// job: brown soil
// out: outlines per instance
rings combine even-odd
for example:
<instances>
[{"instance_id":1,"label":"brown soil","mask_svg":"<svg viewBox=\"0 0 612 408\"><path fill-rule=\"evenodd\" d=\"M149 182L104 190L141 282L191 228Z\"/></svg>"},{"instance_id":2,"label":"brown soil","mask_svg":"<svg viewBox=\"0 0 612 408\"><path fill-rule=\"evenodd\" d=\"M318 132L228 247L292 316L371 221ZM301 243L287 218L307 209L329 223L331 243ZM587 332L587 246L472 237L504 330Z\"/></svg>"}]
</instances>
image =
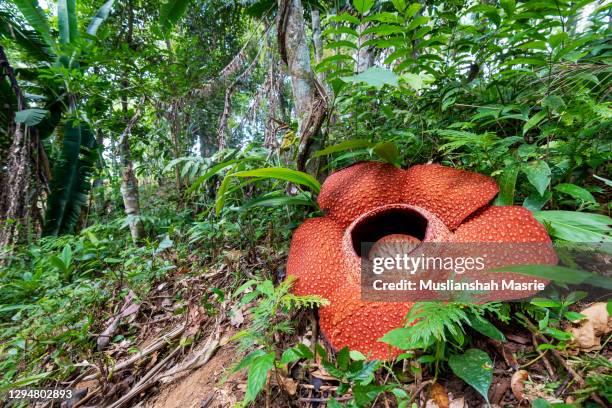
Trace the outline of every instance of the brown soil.
<instances>
[{"instance_id":1,"label":"brown soil","mask_svg":"<svg viewBox=\"0 0 612 408\"><path fill-rule=\"evenodd\" d=\"M245 390L240 385L245 382L244 374L237 373L232 375L230 371L238 355L235 344L229 343L219 349L208 363L171 384L161 385L158 392L151 398L143 402L142 407L151 408L192 408L196 407L217 408L233 406L242 399ZM223 382L226 377L227 381Z\"/></svg>"}]
</instances>

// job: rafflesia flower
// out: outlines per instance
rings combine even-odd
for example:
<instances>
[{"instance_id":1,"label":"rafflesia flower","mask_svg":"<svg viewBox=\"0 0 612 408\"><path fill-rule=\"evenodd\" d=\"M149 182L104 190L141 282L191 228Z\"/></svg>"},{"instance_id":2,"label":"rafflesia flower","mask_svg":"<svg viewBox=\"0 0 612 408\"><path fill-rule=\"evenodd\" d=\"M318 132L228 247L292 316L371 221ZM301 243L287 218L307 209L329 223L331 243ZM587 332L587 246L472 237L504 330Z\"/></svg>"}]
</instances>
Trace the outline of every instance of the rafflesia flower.
<instances>
[{"instance_id":1,"label":"rafflesia flower","mask_svg":"<svg viewBox=\"0 0 612 408\"><path fill-rule=\"evenodd\" d=\"M361 243L397 240L413 246L421 242L484 243L536 243L551 244L545 229L526 208L515 206L489 206L490 202L499 191L495 181L487 176L434 164L418 165L405 170L380 162L361 162L330 175L324 182L318 198L318 203L325 216L306 220L293 234L287 268L288 275L297 277L293 290L298 295L318 295L329 300L329 305L322 307L319 314L321 332L335 350L348 346L352 350L360 351L369 358L384 359L393 358L400 351L378 341L387 332L403 325L403 319L414 302L366 302L361 299ZM554 252L544 250L523 258L524 263L556 263ZM486 300L502 300L504 293L492 293ZM511 274L513 279L527 281L528 277L518 274Z\"/></svg>"}]
</instances>

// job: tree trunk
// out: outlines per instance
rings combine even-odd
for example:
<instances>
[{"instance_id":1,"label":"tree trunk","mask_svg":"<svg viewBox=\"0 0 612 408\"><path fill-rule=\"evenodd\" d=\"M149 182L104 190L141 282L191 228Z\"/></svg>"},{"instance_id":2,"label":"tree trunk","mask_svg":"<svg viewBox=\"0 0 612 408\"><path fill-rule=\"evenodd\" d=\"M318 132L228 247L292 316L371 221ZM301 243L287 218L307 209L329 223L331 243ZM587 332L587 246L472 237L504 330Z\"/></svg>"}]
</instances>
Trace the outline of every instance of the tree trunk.
<instances>
[{"instance_id":1,"label":"tree trunk","mask_svg":"<svg viewBox=\"0 0 612 408\"><path fill-rule=\"evenodd\" d=\"M363 32L369 27L369 23L364 23L359 25L358 29L359 37L358 43L357 62L357 73L361 73L373 66L375 54L374 53L374 48L368 45L364 46L363 44L367 41L373 38L372 34L362 35Z\"/></svg>"},{"instance_id":2,"label":"tree trunk","mask_svg":"<svg viewBox=\"0 0 612 408\"><path fill-rule=\"evenodd\" d=\"M6 165L7 170L2 179L3 183L0 187L0 255L4 248L9 249L13 244L17 243L27 230L30 212L30 205L35 199L36 194L31 193L37 189L33 185L33 178L38 176L37 172L31 168L36 159L38 153L38 140L35 129L31 129L21 124L13 123L14 112L9 112L10 121L9 134L13 136ZM0 45L0 81L4 75L8 78L12 89L15 94L17 102L17 110L21 110L26 108L25 98L17 82L12 68L2 47Z\"/></svg>"},{"instance_id":3,"label":"tree trunk","mask_svg":"<svg viewBox=\"0 0 612 408\"><path fill-rule=\"evenodd\" d=\"M145 237L144 226L140 216L138 181L134 173L129 138L131 134L131 130L139 118L142 107L145 101L144 96L140 101L135 113L132 118L128 120L127 114L128 110L127 89L129 84L126 78L122 82L122 91L121 100L123 113L126 121L126 127L119 140L119 146L122 165L122 183L120 188L132 239L136 245ZM134 14L131 0L128 4L128 23L126 39L127 44L131 48L133 40L133 34Z\"/></svg>"},{"instance_id":4,"label":"tree trunk","mask_svg":"<svg viewBox=\"0 0 612 408\"><path fill-rule=\"evenodd\" d=\"M281 58L287 65L292 84L292 90L298 122L298 134L300 138L297 159L297 168L301 171L306 171L306 163L311 153L313 144L327 113L327 101L323 87L319 84L311 68L310 55L305 29L304 12L301 0L279 0L278 27L278 45Z\"/></svg>"},{"instance_id":5,"label":"tree trunk","mask_svg":"<svg viewBox=\"0 0 612 408\"><path fill-rule=\"evenodd\" d=\"M128 222L132 239L135 244L138 244L145 236L144 226L140 216L138 181L134 173L129 140L132 128L139 118L144 99L143 98L134 115L129 121L123 133L120 138L119 145L122 164L122 179L121 190L125 211L128 218Z\"/></svg>"},{"instance_id":6,"label":"tree trunk","mask_svg":"<svg viewBox=\"0 0 612 408\"><path fill-rule=\"evenodd\" d=\"M320 14L319 10L316 8L311 9L311 25L313 40L315 61L318 65L322 61L323 57L323 47ZM321 84L325 84L325 72L317 72L317 78Z\"/></svg>"}]
</instances>

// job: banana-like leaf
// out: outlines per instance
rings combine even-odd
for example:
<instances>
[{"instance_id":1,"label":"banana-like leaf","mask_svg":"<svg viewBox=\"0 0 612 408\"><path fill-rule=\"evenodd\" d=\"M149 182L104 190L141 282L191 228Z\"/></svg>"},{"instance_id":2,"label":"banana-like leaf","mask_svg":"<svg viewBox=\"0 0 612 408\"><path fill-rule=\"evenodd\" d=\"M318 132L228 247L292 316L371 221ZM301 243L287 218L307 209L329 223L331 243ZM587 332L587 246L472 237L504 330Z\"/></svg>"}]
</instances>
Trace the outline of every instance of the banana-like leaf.
<instances>
[{"instance_id":1,"label":"banana-like leaf","mask_svg":"<svg viewBox=\"0 0 612 408\"><path fill-rule=\"evenodd\" d=\"M88 27L86 32L90 35L95 36L99 28L104 22L108 17L112 9L115 0L108 0L101 6L96 14L93 18Z\"/></svg>"},{"instance_id":2,"label":"banana-like leaf","mask_svg":"<svg viewBox=\"0 0 612 408\"><path fill-rule=\"evenodd\" d=\"M233 177L251 177L272 178L279 179L306 186L316 193L320 192L321 184L314 178L306 173L291 169L279 167L272 167L268 168L262 168L237 172L232 174Z\"/></svg>"},{"instance_id":3,"label":"banana-like leaf","mask_svg":"<svg viewBox=\"0 0 612 408\"><path fill-rule=\"evenodd\" d=\"M301 194L297 196L275 195L268 195L256 198L249 201L241 206L241 209L245 210L254 207L276 207L288 205L309 206L316 206L316 203L308 196L304 194Z\"/></svg>"},{"instance_id":4,"label":"banana-like leaf","mask_svg":"<svg viewBox=\"0 0 612 408\"><path fill-rule=\"evenodd\" d=\"M26 109L16 112L14 119L16 123L23 123L28 126L32 127L38 124L49 114L48 110L36 108L29 108L31 109Z\"/></svg>"},{"instance_id":5,"label":"banana-like leaf","mask_svg":"<svg viewBox=\"0 0 612 408\"><path fill-rule=\"evenodd\" d=\"M8 11L0 11L0 40L8 42L18 47L35 60L42 61L51 61L55 58L50 46L37 31L31 29L24 26L23 19L15 15Z\"/></svg>"},{"instance_id":6,"label":"banana-like leaf","mask_svg":"<svg viewBox=\"0 0 612 408\"><path fill-rule=\"evenodd\" d=\"M350 140L339 143L318 151L313 154L311 158L315 158L321 156L328 155L339 152L343 152L347 150L365 148L373 147L376 144L368 140L360 139Z\"/></svg>"},{"instance_id":7,"label":"banana-like leaf","mask_svg":"<svg viewBox=\"0 0 612 408\"><path fill-rule=\"evenodd\" d=\"M28 23L51 48L55 43L51 36L51 32L49 22L45 14L38 4L38 0L13 0L13 2L19 9Z\"/></svg>"},{"instance_id":8,"label":"banana-like leaf","mask_svg":"<svg viewBox=\"0 0 612 408\"><path fill-rule=\"evenodd\" d=\"M90 178L98 157L95 138L90 128L84 124L75 127L68 123L65 128L61 158L54 168L50 194L47 201L46 220L42 235L51 236L73 233L82 209L87 203L87 198L91 187Z\"/></svg>"},{"instance_id":9,"label":"banana-like leaf","mask_svg":"<svg viewBox=\"0 0 612 408\"><path fill-rule=\"evenodd\" d=\"M65 44L69 44L75 41L79 34L78 31L76 4L76 0L58 0L57 7L57 13L60 43Z\"/></svg>"},{"instance_id":10,"label":"banana-like leaf","mask_svg":"<svg viewBox=\"0 0 612 408\"><path fill-rule=\"evenodd\" d=\"M160 23L164 32L168 33L172 28L182 17L186 11L189 4L191 0L169 0L162 5L160 12Z\"/></svg>"}]
</instances>

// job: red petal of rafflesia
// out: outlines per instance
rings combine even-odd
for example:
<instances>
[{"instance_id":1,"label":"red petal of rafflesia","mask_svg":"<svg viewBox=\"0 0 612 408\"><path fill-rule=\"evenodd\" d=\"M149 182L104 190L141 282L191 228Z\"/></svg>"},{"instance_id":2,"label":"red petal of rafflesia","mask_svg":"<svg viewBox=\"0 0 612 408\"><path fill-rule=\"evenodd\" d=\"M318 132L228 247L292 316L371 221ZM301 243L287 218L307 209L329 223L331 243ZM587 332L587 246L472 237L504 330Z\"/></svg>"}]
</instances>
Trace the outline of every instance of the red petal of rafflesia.
<instances>
[{"instance_id":1,"label":"red petal of rafflesia","mask_svg":"<svg viewBox=\"0 0 612 408\"><path fill-rule=\"evenodd\" d=\"M310 218L294 231L287 264L287 274L298 278L293 287L293 292L298 295L318 295L330 300L333 293L346 279L343 259L342 244L343 229L333 220L328 218Z\"/></svg>"},{"instance_id":2,"label":"red petal of rafflesia","mask_svg":"<svg viewBox=\"0 0 612 408\"><path fill-rule=\"evenodd\" d=\"M404 193L403 202L421 207L430 211L439 217L449 229L453 230L459 226L463 220L480 208L487 204L498 192L498 187L494 179L480 174L434 164L415 165L405 171Z\"/></svg>"},{"instance_id":3,"label":"red petal of rafflesia","mask_svg":"<svg viewBox=\"0 0 612 408\"><path fill-rule=\"evenodd\" d=\"M318 199L318 203L321 209L330 217L337 220L341 224L346 226L359 216L379 206L402 202L402 178L405 172L389 164L377 162L361 162L341 170L330 175L323 184Z\"/></svg>"},{"instance_id":4,"label":"red petal of rafflesia","mask_svg":"<svg viewBox=\"0 0 612 408\"><path fill-rule=\"evenodd\" d=\"M391 359L398 355L401 351L378 341L384 334L402 325L403 319L412 306L411 302L398 303L384 302L365 302L360 300L360 286L358 282L350 280L334 294L332 305L321 308L319 312L321 330L334 349L338 350L347 346L352 350L360 351L370 359L380 359L384 360Z\"/></svg>"},{"instance_id":5,"label":"red petal of rafflesia","mask_svg":"<svg viewBox=\"0 0 612 408\"><path fill-rule=\"evenodd\" d=\"M534 282L534 278L516 273L508 273L486 272L486 270L511 265L538 264L557 264L557 257L545 228L535 219L530 211L523 207L515 206L491 206L480 210L463 223L455 232L453 240L460 246L455 250L462 250L464 256L479 257L485 256L485 271L467 271L462 277L471 280L477 279L481 281L495 280L497 282L513 280L518 283ZM537 290L516 291L500 290L478 296L478 301L494 301L516 299L535 294ZM538 279L537 282L548 284L546 280Z\"/></svg>"}]
</instances>

